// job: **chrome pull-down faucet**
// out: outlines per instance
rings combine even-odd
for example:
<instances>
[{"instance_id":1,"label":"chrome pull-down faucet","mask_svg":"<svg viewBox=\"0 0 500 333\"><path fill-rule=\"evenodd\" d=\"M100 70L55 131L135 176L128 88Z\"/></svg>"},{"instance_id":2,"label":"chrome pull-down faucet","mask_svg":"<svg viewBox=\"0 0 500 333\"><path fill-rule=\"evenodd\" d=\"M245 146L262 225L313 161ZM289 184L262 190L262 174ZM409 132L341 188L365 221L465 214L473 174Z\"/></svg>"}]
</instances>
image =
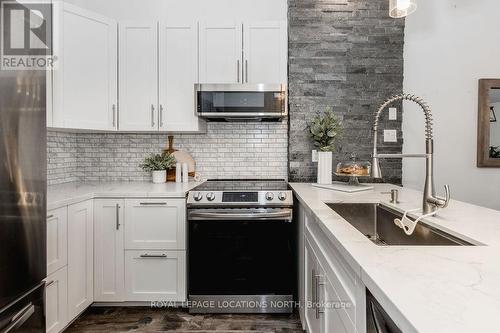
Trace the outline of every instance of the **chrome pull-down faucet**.
<instances>
[{"instance_id":1,"label":"chrome pull-down faucet","mask_svg":"<svg viewBox=\"0 0 500 333\"><path fill-rule=\"evenodd\" d=\"M427 214L435 212L439 208L443 208L447 207L450 200L450 192L449 185L445 185L445 198L435 196L433 169L433 140L432 117L432 113L430 108L421 98L414 95L404 93L392 97L387 100L381 105L376 113L373 128L374 139L373 148L372 177L377 178L382 178L381 167L380 169L379 159L384 158L426 158L426 175L423 195L422 210L423 214ZM403 100L413 101L420 106L424 113L425 117L426 154L377 154L377 145L379 118L384 109L393 103Z\"/></svg>"}]
</instances>

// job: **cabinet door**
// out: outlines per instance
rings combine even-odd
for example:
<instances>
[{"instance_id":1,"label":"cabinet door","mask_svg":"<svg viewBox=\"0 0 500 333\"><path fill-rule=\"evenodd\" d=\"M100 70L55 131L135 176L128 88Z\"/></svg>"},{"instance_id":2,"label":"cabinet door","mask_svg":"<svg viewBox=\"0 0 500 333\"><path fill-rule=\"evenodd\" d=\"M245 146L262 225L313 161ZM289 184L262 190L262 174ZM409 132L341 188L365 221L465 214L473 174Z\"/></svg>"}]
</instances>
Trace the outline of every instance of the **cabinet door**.
<instances>
[{"instance_id":1,"label":"cabinet door","mask_svg":"<svg viewBox=\"0 0 500 333\"><path fill-rule=\"evenodd\" d=\"M70 320L74 318L91 304L93 300L93 208L92 201L88 200L80 203L68 206L68 305L68 315Z\"/></svg>"},{"instance_id":2,"label":"cabinet door","mask_svg":"<svg viewBox=\"0 0 500 333\"><path fill-rule=\"evenodd\" d=\"M186 300L186 272L185 251L149 251L127 250L125 254L125 277L126 297L127 301L153 301L157 300L166 301L177 301L181 302Z\"/></svg>"},{"instance_id":3,"label":"cabinet door","mask_svg":"<svg viewBox=\"0 0 500 333\"><path fill-rule=\"evenodd\" d=\"M242 24L234 22L226 23L222 22L202 23L200 29L200 83L242 83Z\"/></svg>"},{"instance_id":4,"label":"cabinet door","mask_svg":"<svg viewBox=\"0 0 500 333\"><path fill-rule=\"evenodd\" d=\"M270 21L268 22L246 22L244 25L244 35L243 39L244 43L244 83L287 83L287 41L286 24L281 21Z\"/></svg>"},{"instance_id":5,"label":"cabinet door","mask_svg":"<svg viewBox=\"0 0 500 333\"><path fill-rule=\"evenodd\" d=\"M123 200L109 199L100 199L94 201L94 301L124 301L124 246L123 217L124 205Z\"/></svg>"},{"instance_id":6,"label":"cabinet door","mask_svg":"<svg viewBox=\"0 0 500 333\"><path fill-rule=\"evenodd\" d=\"M68 307L67 301L68 301L67 294L68 290L67 281L67 267L63 267L50 275L45 279L46 283L45 292L45 310L46 332L49 333L59 333L67 325L68 321L67 311Z\"/></svg>"},{"instance_id":7,"label":"cabinet door","mask_svg":"<svg viewBox=\"0 0 500 333\"><path fill-rule=\"evenodd\" d=\"M54 21L54 54L57 58L54 71L53 83L54 109L52 123L53 127L60 127L80 129L107 130L117 129L117 116L116 112L117 98L117 22L112 19L67 3L61 2L56 7Z\"/></svg>"},{"instance_id":8,"label":"cabinet door","mask_svg":"<svg viewBox=\"0 0 500 333\"><path fill-rule=\"evenodd\" d=\"M185 249L186 225L186 212L185 199L127 199L125 202L124 230L125 234L125 249L159 249L166 250L170 249L181 250Z\"/></svg>"},{"instance_id":9,"label":"cabinet door","mask_svg":"<svg viewBox=\"0 0 500 333\"><path fill-rule=\"evenodd\" d=\"M50 275L67 264L67 206L48 212L47 221L47 275Z\"/></svg>"},{"instance_id":10,"label":"cabinet door","mask_svg":"<svg viewBox=\"0 0 500 333\"><path fill-rule=\"evenodd\" d=\"M159 110L159 126L161 131L177 131L198 131L206 129L204 121L198 119L195 108L194 84L198 82L198 26L197 22L192 22L176 23L171 22L160 24L159 40L160 49L159 56L159 97L160 101Z\"/></svg>"},{"instance_id":11,"label":"cabinet door","mask_svg":"<svg viewBox=\"0 0 500 333\"><path fill-rule=\"evenodd\" d=\"M304 254L305 258L305 284L304 288L306 304L305 315L306 328L309 333L321 333L321 324L319 315L316 308L318 301L318 291L317 280L319 273L318 271L319 267L314 253L308 242L306 241Z\"/></svg>"},{"instance_id":12,"label":"cabinet door","mask_svg":"<svg viewBox=\"0 0 500 333\"><path fill-rule=\"evenodd\" d=\"M120 23L119 34L119 75L120 115L119 113L120 130L142 130L147 131L158 130L158 55L158 24L156 21L140 22L129 22L125 21Z\"/></svg>"},{"instance_id":13,"label":"cabinet door","mask_svg":"<svg viewBox=\"0 0 500 333\"><path fill-rule=\"evenodd\" d=\"M320 303L326 304L321 313L322 319L322 326L323 324L322 332L327 333L331 332L340 333L355 333L356 331L355 326L349 322L344 321L342 317L345 311L345 306L344 302L337 294L332 284L325 278L325 283L320 286Z\"/></svg>"}]
</instances>

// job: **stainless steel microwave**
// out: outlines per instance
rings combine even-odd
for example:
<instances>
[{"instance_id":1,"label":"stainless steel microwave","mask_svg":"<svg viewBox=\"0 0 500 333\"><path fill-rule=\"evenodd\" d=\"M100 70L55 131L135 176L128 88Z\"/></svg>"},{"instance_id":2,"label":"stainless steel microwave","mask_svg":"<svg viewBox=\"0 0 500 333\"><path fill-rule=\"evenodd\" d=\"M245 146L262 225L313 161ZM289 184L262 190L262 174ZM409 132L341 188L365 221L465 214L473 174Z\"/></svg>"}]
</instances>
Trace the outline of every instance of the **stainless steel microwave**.
<instances>
[{"instance_id":1,"label":"stainless steel microwave","mask_svg":"<svg viewBox=\"0 0 500 333\"><path fill-rule=\"evenodd\" d=\"M285 84L195 84L196 111L199 117L214 121L278 121L288 115L286 88Z\"/></svg>"}]
</instances>

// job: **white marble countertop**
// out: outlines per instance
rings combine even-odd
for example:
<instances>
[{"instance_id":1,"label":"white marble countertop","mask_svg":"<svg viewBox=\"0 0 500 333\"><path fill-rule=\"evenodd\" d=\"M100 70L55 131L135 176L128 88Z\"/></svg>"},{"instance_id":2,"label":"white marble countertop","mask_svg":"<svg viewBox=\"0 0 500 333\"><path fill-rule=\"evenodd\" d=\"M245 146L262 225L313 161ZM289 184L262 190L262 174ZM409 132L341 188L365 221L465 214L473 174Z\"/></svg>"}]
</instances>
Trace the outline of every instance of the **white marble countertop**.
<instances>
[{"instance_id":1,"label":"white marble countertop","mask_svg":"<svg viewBox=\"0 0 500 333\"><path fill-rule=\"evenodd\" d=\"M47 210L55 209L60 207L95 198L143 197L166 198L184 198L187 192L201 184L201 182L196 182L180 183L170 182L162 184L155 184L148 182L121 182L119 183L69 183L58 185L48 186L47 193Z\"/></svg>"},{"instance_id":2,"label":"white marble countertop","mask_svg":"<svg viewBox=\"0 0 500 333\"><path fill-rule=\"evenodd\" d=\"M358 272L362 280L404 332L436 333L483 332L499 332L497 319L500 314L500 211L493 210L453 200L446 209L440 210L437 216L423 220L428 224L481 246L378 246L373 243L325 204L325 202L333 202L382 203L397 210L420 208L422 197L421 192L386 184L374 184L374 190L355 193L345 193L317 188L308 184L290 183L300 201L316 216L320 226L354 269ZM387 192L398 187L400 204L394 205L389 203L390 195L380 192Z\"/></svg>"}]
</instances>

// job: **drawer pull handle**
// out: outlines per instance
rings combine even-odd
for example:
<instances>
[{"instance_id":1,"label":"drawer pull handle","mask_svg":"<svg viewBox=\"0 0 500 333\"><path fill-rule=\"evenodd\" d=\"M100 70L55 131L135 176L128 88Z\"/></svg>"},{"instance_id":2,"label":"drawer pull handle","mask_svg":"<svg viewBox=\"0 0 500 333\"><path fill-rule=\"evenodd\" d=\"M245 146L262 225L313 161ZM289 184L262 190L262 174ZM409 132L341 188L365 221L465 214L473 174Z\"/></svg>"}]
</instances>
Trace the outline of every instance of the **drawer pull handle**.
<instances>
[{"instance_id":1,"label":"drawer pull handle","mask_svg":"<svg viewBox=\"0 0 500 333\"><path fill-rule=\"evenodd\" d=\"M321 275L315 275L315 279L316 287L315 285L316 295L316 308L315 306L316 314L316 319L319 319L321 314L323 314L326 312L322 309L323 305L321 304L320 293L320 287L325 285Z\"/></svg>"},{"instance_id":2,"label":"drawer pull handle","mask_svg":"<svg viewBox=\"0 0 500 333\"><path fill-rule=\"evenodd\" d=\"M140 205L146 205L144 206L151 205L149 206L156 205L167 205L167 203L165 202L141 202Z\"/></svg>"},{"instance_id":3,"label":"drawer pull handle","mask_svg":"<svg viewBox=\"0 0 500 333\"><path fill-rule=\"evenodd\" d=\"M48 214L47 219L50 219L54 217L54 215L52 214L50 215L49 216Z\"/></svg>"},{"instance_id":4,"label":"drawer pull handle","mask_svg":"<svg viewBox=\"0 0 500 333\"><path fill-rule=\"evenodd\" d=\"M167 255L165 254L157 255L143 254L139 256L141 257L139 258L167 258Z\"/></svg>"},{"instance_id":5,"label":"drawer pull handle","mask_svg":"<svg viewBox=\"0 0 500 333\"><path fill-rule=\"evenodd\" d=\"M120 226L120 220L119 222L120 212L120 205L118 204L116 204L116 230L119 230Z\"/></svg>"}]
</instances>

